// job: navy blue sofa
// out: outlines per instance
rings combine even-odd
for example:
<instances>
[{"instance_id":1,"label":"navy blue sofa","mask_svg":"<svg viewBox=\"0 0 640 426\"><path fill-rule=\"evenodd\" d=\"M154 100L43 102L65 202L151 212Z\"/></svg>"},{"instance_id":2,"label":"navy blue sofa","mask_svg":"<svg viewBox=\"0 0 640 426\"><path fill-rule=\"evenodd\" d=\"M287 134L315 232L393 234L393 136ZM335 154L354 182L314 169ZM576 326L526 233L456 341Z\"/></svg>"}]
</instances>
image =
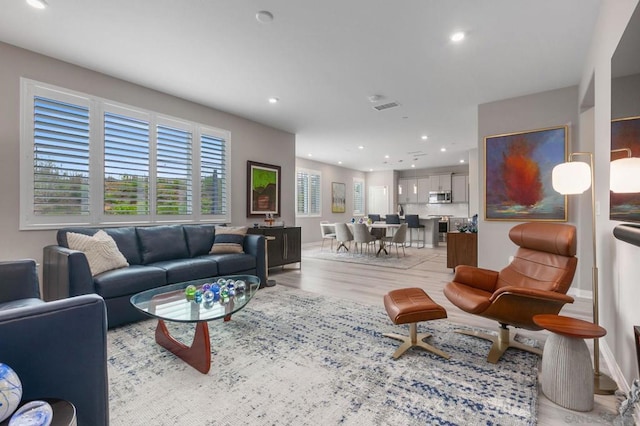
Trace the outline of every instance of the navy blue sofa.
<instances>
[{"instance_id":1,"label":"navy blue sofa","mask_svg":"<svg viewBox=\"0 0 640 426\"><path fill-rule=\"evenodd\" d=\"M105 303L99 295L85 295L46 303L41 300L35 260L30 260L0 262L0 361L11 367L19 375L23 388L22 401L47 398L57 398L69 401L75 405L78 425L104 426L109 424L107 360L107 328Z\"/></svg>"},{"instance_id":2,"label":"navy blue sofa","mask_svg":"<svg viewBox=\"0 0 640 426\"><path fill-rule=\"evenodd\" d=\"M129 264L128 267L107 271L92 277L85 253L69 249L67 242L67 231L93 236L99 228L65 228L57 232L57 245L45 246L43 256L43 290L45 300L54 300L84 294L95 293L104 298L107 308L109 328L140 320L148 317L137 310L129 302L131 296L139 292L164 285L196 279L236 274L257 275L263 286L266 281L265 244L264 235L245 235L243 246L244 253L209 254L215 235L215 226L208 224L164 225L144 227L127 227L105 228L105 232L111 236Z\"/></svg>"}]
</instances>

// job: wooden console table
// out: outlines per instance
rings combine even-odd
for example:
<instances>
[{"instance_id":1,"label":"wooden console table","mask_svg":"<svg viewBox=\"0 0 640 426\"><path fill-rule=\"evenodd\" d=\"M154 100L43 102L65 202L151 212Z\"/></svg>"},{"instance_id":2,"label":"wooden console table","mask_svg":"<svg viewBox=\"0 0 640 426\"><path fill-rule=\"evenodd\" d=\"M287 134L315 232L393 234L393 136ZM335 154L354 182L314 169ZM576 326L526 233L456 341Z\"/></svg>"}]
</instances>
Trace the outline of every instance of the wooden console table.
<instances>
[{"instance_id":1,"label":"wooden console table","mask_svg":"<svg viewBox=\"0 0 640 426\"><path fill-rule=\"evenodd\" d=\"M456 266L461 265L477 266L477 233L447 232L447 268L451 268L455 269Z\"/></svg>"}]
</instances>

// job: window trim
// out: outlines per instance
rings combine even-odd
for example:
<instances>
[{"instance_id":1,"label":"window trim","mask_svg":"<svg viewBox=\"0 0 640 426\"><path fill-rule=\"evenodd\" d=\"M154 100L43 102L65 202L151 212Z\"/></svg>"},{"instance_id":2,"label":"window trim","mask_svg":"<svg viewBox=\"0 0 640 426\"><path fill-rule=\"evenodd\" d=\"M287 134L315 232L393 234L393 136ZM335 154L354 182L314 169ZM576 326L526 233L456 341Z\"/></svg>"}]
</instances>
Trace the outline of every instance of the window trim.
<instances>
[{"instance_id":1,"label":"window trim","mask_svg":"<svg viewBox=\"0 0 640 426\"><path fill-rule=\"evenodd\" d=\"M33 230L56 229L66 226L113 226L170 223L230 223L232 215L231 144L231 132L208 125L125 104L80 92L21 77L20 84L20 210L19 230ZM89 214L85 216L75 215L37 215L33 214L34 190L34 147L33 113L35 96L40 96L89 108L89 186ZM141 216L125 215L104 215L104 112L112 112L148 120L150 132L149 169L149 180L153 182L149 190L150 214ZM188 126L192 132L191 152L192 160L192 213L187 215L156 215L155 208L156 144L157 124ZM225 204L226 211L219 215L202 214L200 199L200 152L202 134L224 140Z\"/></svg>"}]
</instances>

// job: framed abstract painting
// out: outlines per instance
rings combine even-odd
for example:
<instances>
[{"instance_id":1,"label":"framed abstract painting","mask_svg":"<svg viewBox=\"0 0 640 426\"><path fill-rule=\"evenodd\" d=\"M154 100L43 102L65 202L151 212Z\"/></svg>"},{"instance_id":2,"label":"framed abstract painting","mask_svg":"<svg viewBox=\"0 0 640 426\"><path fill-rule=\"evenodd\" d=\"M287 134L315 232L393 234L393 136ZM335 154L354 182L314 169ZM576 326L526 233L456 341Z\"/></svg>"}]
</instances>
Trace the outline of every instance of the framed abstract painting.
<instances>
[{"instance_id":1,"label":"framed abstract painting","mask_svg":"<svg viewBox=\"0 0 640 426\"><path fill-rule=\"evenodd\" d=\"M332 182L332 204L331 202L332 213L344 213L346 210L346 186L344 183Z\"/></svg>"},{"instance_id":2,"label":"framed abstract painting","mask_svg":"<svg viewBox=\"0 0 640 426\"><path fill-rule=\"evenodd\" d=\"M567 197L558 193L552 187L552 169L557 165L566 161L568 140L568 126L550 128L484 137L485 183L485 220L506 221L567 221Z\"/></svg>"},{"instance_id":3,"label":"framed abstract painting","mask_svg":"<svg viewBox=\"0 0 640 426\"><path fill-rule=\"evenodd\" d=\"M630 148L632 157L640 157L640 117L631 117L621 119L613 120L611 124L611 150L626 148ZM640 222L640 193L616 193L610 192L610 219L613 220L629 222ZM611 160L619 159L624 157L626 153L612 153Z\"/></svg>"},{"instance_id":4,"label":"framed abstract painting","mask_svg":"<svg viewBox=\"0 0 640 426\"><path fill-rule=\"evenodd\" d=\"M247 161L247 217L265 216L267 214L280 216L281 167L252 161Z\"/></svg>"}]
</instances>

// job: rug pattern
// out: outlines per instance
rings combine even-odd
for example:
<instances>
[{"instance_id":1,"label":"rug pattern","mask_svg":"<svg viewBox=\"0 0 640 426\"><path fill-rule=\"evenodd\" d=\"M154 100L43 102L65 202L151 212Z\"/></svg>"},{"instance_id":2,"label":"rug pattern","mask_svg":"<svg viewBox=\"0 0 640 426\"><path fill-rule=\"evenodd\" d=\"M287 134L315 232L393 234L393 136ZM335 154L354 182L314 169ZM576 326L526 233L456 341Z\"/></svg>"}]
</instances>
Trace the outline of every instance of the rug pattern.
<instances>
[{"instance_id":1,"label":"rug pattern","mask_svg":"<svg viewBox=\"0 0 640 426\"><path fill-rule=\"evenodd\" d=\"M392 325L382 307L357 304L339 299L278 286L260 291L252 302L229 322L211 322L209 326L212 344L212 369L207 375L203 375L157 345L154 340L155 320L150 320L109 331L108 338L111 425L474 425L532 425L536 423L538 356L521 351L509 350L497 365L486 363L489 342L452 332L457 327L445 320L422 323L418 331L434 334L428 341L452 356L448 361L419 349L412 349L395 362L391 357L399 342L382 336L386 332L408 333L408 327ZM169 323L171 333L189 343L193 335L193 325Z\"/></svg>"},{"instance_id":2,"label":"rug pattern","mask_svg":"<svg viewBox=\"0 0 640 426\"><path fill-rule=\"evenodd\" d=\"M343 251L337 252L326 249L322 250L315 247L313 248L304 250L302 256L305 258L310 258L360 264L398 269L410 269L427 261L437 258L441 255L437 253L420 252L416 253L416 249L406 249L404 257L400 248L399 258L395 252L395 248L389 248L389 255L380 254L380 256L376 256L375 253L371 254L355 252L355 248L348 252Z\"/></svg>"}]
</instances>

